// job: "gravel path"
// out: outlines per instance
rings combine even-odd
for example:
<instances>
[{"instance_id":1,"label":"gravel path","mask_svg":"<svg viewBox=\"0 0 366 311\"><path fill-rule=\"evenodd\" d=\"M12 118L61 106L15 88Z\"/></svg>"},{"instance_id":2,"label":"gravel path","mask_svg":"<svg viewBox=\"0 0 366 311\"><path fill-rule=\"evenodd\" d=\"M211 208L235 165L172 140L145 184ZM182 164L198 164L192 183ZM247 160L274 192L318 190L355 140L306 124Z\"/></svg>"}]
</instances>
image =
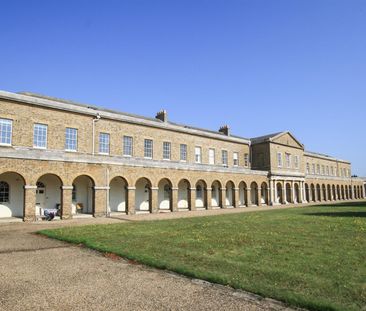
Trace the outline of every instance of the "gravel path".
<instances>
[{"instance_id":1,"label":"gravel path","mask_svg":"<svg viewBox=\"0 0 366 311\"><path fill-rule=\"evenodd\" d=\"M253 295L222 286L212 284L198 280L194 280L171 273L135 264L119 258L107 257L97 252L80 247L53 240L34 234L35 231L45 228L94 223L119 223L125 221L118 219L109 219L103 218L53 222L4 224L0 224L0 310L126 310L271 310L291 310L278 303L269 299L262 299Z\"/></svg>"}]
</instances>

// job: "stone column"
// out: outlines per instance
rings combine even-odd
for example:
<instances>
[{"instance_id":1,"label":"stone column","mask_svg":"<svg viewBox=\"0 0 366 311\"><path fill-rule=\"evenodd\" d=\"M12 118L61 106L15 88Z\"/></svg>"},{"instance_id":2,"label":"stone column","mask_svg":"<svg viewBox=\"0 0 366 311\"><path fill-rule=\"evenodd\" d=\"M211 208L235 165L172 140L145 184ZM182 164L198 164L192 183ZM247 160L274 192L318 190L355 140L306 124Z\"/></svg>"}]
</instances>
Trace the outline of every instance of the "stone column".
<instances>
[{"instance_id":1,"label":"stone column","mask_svg":"<svg viewBox=\"0 0 366 311\"><path fill-rule=\"evenodd\" d=\"M107 198L107 191L111 188L108 186L109 187L103 186L95 186L94 189L94 211L93 216L96 217L105 217L107 213L107 203L108 205Z\"/></svg>"},{"instance_id":2,"label":"stone column","mask_svg":"<svg viewBox=\"0 0 366 311\"><path fill-rule=\"evenodd\" d=\"M25 194L24 195L25 199L24 206L24 214L23 219L25 222L34 221L36 220L36 192L37 186L28 185L24 185L24 190Z\"/></svg>"},{"instance_id":3,"label":"stone column","mask_svg":"<svg viewBox=\"0 0 366 311\"><path fill-rule=\"evenodd\" d=\"M233 190L234 196L234 201L233 199L234 207L237 208L238 208L240 204L239 203L239 188L234 188L234 192Z\"/></svg>"},{"instance_id":4,"label":"stone column","mask_svg":"<svg viewBox=\"0 0 366 311\"><path fill-rule=\"evenodd\" d=\"M130 215L134 215L135 213L135 195L136 187L127 187L127 214Z\"/></svg>"},{"instance_id":5,"label":"stone column","mask_svg":"<svg viewBox=\"0 0 366 311\"><path fill-rule=\"evenodd\" d=\"M261 197L261 186L258 186L257 191L258 206L262 206L261 199L262 195Z\"/></svg>"},{"instance_id":6,"label":"stone column","mask_svg":"<svg viewBox=\"0 0 366 311\"><path fill-rule=\"evenodd\" d=\"M281 201L284 201L280 203L285 204L289 203L287 201L287 195L286 191L287 192L286 188L286 184L284 181L282 189L282 196L283 200Z\"/></svg>"},{"instance_id":7,"label":"stone column","mask_svg":"<svg viewBox=\"0 0 366 311\"><path fill-rule=\"evenodd\" d=\"M226 201L226 188L222 188L220 189L221 193L221 202L222 200L221 204L222 203L221 207L223 208L227 208Z\"/></svg>"},{"instance_id":8,"label":"stone column","mask_svg":"<svg viewBox=\"0 0 366 311\"><path fill-rule=\"evenodd\" d=\"M301 180L299 187L299 192L298 203L302 203L304 202L303 189L303 183Z\"/></svg>"},{"instance_id":9,"label":"stone column","mask_svg":"<svg viewBox=\"0 0 366 311\"><path fill-rule=\"evenodd\" d=\"M362 186L362 197L365 198L366 196L365 184L363 185Z\"/></svg>"},{"instance_id":10,"label":"stone column","mask_svg":"<svg viewBox=\"0 0 366 311\"><path fill-rule=\"evenodd\" d=\"M209 210L212 209L212 188L208 187L206 190L207 204L206 208Z\"/></svg>"},{"instance_id":11,"label":"stone column","mask_svg":"<svg viewBox=\"0 0 366 311\"><path fill-rule=\"evenodd\" d=\"M274 205L275 199L275 182L276 181L272 180L270 182L270 192L269 201L269 205Z\"/></svg>"},{"instance_id":12,"label":"stone column","mask_svg":"<svg viewBox=\"0 0 366 311\"><path fill-rule=\"evenodd\" d=\"M247 198L247 205L249 208L252 204L251 195L251 188L247 188L246 190Z\"/></svg>"},{"instance_id":13,"label":"stone column","mask_svg":"<svg viewBox=\"0 0 366 311\"><path fill-rule=\"evenodd\" d=\"M178 210L178 188L172 188L171 191L171 204L172 204L171 208L172 212L177 212Z\"/></svg>"},{"instance_id":14,"label":"stone column","mask_svg":"<svg viewBox=\"0 0 366 311\"><path fill-rule=\"evenodd\" d=\"M269 207L271 205L270 196L271 191L269 187L267 189L267 202L264 204L267 204Z\"/></svg>"},{"instance_id":15,"label":"stone column","mask_svg":"<svg viewBox=\"0 0 366 311\"><path fill-rule=\"evenodd\" d=\"M151 213L155 214L158 213L159 209L158 204L158 192L159 188L157 187L151 187L151 192L150 205Z\"/></svg>"},{"instance_id":16,"label":"stone column","mask_svg":"<svg viewBox=\"0 0 366 311\"><path fill-rule=\"evenodd\" d=\"M295 186L294 181L291 181L291 203L294 204L295 202Z\"/></svg>"},{"instance_id":17,"label":"stone column","mask_svg":"<svg viewBox=\"0 0 366 311\"><path fill-rule=\"evenodd\" d=\"M71 219L73 215L72 214L72 196L73 186L62 186L62 194L61 213L61 217L63 220L66 219Z\"/></svg>"},{"instance_id":18,"label":"stone column","mask_svg":"<svg viewBox=\"0 0 366 311\"><path fill-rule=\"evenodd\" d=\"M195 211L196 209L196 188L190 188L190 192L191 196L190 194L191 202L191 206L190 204L191 211Z\"/></svg>"}]
</instances>

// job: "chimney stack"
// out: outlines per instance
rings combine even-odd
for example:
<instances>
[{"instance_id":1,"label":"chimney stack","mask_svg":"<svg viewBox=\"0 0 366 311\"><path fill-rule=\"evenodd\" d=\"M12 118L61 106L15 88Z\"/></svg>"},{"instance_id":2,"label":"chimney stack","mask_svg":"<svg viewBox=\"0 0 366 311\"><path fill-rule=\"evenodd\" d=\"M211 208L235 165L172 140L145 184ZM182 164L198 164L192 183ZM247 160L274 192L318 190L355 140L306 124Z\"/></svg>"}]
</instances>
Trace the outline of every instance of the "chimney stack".
<instances>
[{"instance_id":1,"label":"chimney stack","mask_svg":"<svg viewBox=\"0 0 366 311\"><path fill-rule=\"evenodd\" d=\"M162 110L160 111L156 114L155 118L160 120L164 122L168 122L168 117L167 112L166 110Z\"/></svg>"},{"instance_id":2,"label":"chimney stack","mask_svg":"<svg viewBox=\"0 0 366 311\"><path fill-rule=\"evenodd\" d=\"M227 136L230 136L230 129L228 125L223 125L225 126L221 126L219 130L219 132Z\"/></svg>"}]
</instances>

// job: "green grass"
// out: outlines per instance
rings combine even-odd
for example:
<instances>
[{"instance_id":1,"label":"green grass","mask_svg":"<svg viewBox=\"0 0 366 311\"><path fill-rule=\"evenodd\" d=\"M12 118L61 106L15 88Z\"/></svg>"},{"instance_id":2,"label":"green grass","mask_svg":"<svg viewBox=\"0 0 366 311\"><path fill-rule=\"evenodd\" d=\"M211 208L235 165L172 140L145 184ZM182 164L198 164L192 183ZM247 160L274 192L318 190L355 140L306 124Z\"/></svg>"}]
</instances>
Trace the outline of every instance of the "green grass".
<instances>
[{"instance_id":1,"label":"green grass","mask_svg":"<svg viewBox=\"0 0 366 311\"><path fill-rule=\"evenodd\" d=\"M40 232L50 237L74 243L81 243L90 248L104 252L110 252L158 268L171 270L185 275L227 285L283 301L294 306L304 307L313 310L362 310L366 305L366 203L348 203L347 205L321 206L290 209L171 220L62 228L54 230L45 230Z\"/></svg>"}]
</instances>

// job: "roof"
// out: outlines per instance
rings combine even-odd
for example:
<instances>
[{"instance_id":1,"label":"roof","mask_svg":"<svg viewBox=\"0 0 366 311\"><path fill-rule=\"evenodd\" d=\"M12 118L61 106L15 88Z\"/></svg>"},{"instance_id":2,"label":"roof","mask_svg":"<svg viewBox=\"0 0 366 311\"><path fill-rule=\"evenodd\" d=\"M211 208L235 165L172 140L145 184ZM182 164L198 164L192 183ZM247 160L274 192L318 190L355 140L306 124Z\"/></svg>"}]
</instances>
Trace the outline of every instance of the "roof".
<instances>
[{"instance_id":1,"label":"roof","mask_svg":"<svg viewBox=\"0 0 366 311\"><path fill-rule=\"evenodd\" d=\"M233 135L228 136L220 132L171 122L164 122L158 119L141 116L104 108L92 105L84 104L68 100L27 92L12 93L0 90L0 98L8 99L20 102L56 109L70 111L77 113L96 116L95 115L100 114L100 116L104 118L149 126L186 133L189 134L208 137L228 141L240 143L250 144L250 139L239 136Z\"/></svg>"},{"instance_id":2,"label":"roof","mask_svg":"<svg viewBox=\"0 0 366 311\"><path fill-rule=\"evenodd\" d=\"M336 161L343 162L350 164L350 162L345 160L340 159L324 154L315 152L307 151L307 150L303 153L306 155L315 157L319 158L323 158L323 159Z\"/></svg>"},{"instance_id":3,"label":"roof","mask_svg":"<svg viewBox=\"0 0 366 311\"><path fill-rule=\"evenodd\" d=\"M277 132L275 133L274 133L266 135L253 138L251 138L251 142L255 144L258 143L262 142L269 141L273 138L279 135L279 134L286 133L284 132Z\"/></svg>"}]
</instances>

